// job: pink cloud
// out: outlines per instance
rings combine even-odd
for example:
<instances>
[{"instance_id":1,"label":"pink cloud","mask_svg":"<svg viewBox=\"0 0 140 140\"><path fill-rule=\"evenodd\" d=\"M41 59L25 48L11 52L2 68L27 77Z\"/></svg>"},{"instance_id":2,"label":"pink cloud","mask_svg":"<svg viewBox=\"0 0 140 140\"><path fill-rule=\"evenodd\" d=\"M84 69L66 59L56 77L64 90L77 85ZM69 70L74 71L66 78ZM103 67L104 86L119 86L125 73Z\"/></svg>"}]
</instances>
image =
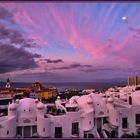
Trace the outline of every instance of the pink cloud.
<instances>
[{"instance_id":1,"label":"pink cloud","mask_svg":"<svg viewBox=\"0 0 140 140\"><path fill-rule=\"evenodd\" d=\"M101 40L102 34L101 34L104 29L110 15L116 4L111 4L104 18L103 17L104 12L105 10L100 12L99 15L99 20L101 24L97 24L91 23L88 16L88 12L84 12L83 20L84 24L81 23L83 28L82 29L81 27L79 31L78 25L75 24L74 19L75 11L73 7L69 10L67 12L69 13L64 13L58 5L57 6L53 4L47 4L45 3L46 8L41 6L37 8L37 6L33 5L33 6L37 11L34 10L33 13L26 4L19 4L15 5L15 4L10 5L9 3L8 7L12 12L12 10L17 12L14 13L15 22L16 22L22 27L24 27L24 29L27 33L27 37L34 39L36 43L46 47L51 45L49 41L52 39L52 43L56 41L56 45L60 40L63 43L67 43L76 50L81 50L92 55L91 60L92 63L104 64L104 62L108 64L109 65L118 65L116 66L122 65L119 63L123 63L128 64L130 59L130 58L125 55L119 54L126 46L127 49L127 43L133 38L131 38L133 33L130 33L123 37L117 40L122 33L125 29L116 30L111 32L110 37L114 39L116 41L115 42L110 49L105 43ZM115 13L110 21L110 22L115 20L119 15L121 11L121 7L122 8L126 7L123 4ZM117 64L113 64L114 62L115 60ZM112 23L111 26L115 26ZM93 32L93 29L97 29L95 30ZM137 15L135 18L137 19ZM80 18L79 21L81 22ZM128 56L130 53L129 51ZM117 54L112 54L115 53Z\"/></svg>"}]
</instances>

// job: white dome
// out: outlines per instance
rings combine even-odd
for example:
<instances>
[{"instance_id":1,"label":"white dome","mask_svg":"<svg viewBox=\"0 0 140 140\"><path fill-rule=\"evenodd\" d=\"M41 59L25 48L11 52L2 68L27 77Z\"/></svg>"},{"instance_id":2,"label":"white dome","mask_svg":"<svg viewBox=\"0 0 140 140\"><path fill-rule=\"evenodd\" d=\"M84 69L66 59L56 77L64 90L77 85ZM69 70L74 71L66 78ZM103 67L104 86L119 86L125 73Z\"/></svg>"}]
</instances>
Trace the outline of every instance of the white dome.
<instances>
[{"instance_id":1,"label":"white dome","mask_svg":"<svg viewBox=\"0 0 140 140\"><path fill-rule=\"evenodd\" d=\"M16 103L19 103L19 99L16 99Z\"/></svg>"},{"instance_id":2,"label":"white dome","mask_svg":"<svg viewBox=\"0 0 140 140\"><path fill-rule=\"evenodd\" d=\"M9 105L9 109L11 110L15 110L17 106L15 106L17 105L13 103Z\"/></svg>"},{"instance_id":3,"label":"white dome","mask_svg":"<svg viewBox=\"0 0 140 140\"><path fill-rule=\"evenodd\" d=\"M110 97L106 100L110 103L114 103L112 102L114 101L112 97Z\"/></svg>"},{"instance_id":4,"label":"white dome","mask_svg":"<svg viewBox=\"0 0 140 140\"><path fill-rule=\"evenodd\" d=\"M41 102L40 101L37 105L38 110L39 109L43 109L45 107L43 103Z\"/></svg>"},{"instance_id":5,"label":"white dome","mask_svg":"<svg viewBox=\"0 0 140 140\"><path fill-rule=\"evenodd\" d=\"M21 106L26 108L28 106L32 106L34 103L34 99L30 98L24 98L20 100L19 99L19 104L20 102Z\"/></svg>"},{"instance_id":6,"label":"white dome","mask_svg":"<svg viewBox=\"0 0 140 140\"><path fill-rule=\"evenodd\" d=\"M35 103L38 103L40 101L37 99L35 99Z\"/></svg>"},{"instance_id":7,"label":"white dome","mask_svg":"<svg viewBox=\"0 0 140 140\"><path fill-rule=\"evenodd\" d=\"M57 96L57 99L60 99L60 96Z\"/></svg>"},{"instance_id":8,"label":"white dome","mask_svg":"<svg viewBox=\"0 0 140 140\"><path fill-rule=\"evenodd\" d=\"M35 115L36 111L36 107L35 104L34 99L28 98L24 98L19 101L18 112L18 116L21 117L22 115L22 117L27 115L27 114L31 116Z\"/></svg>"},{"instance_id":9,"label":"white dome","mask_svg":"<svg viewBox=\"0 0 140 140\"><path fill-rule=\"evenodd\" d=\"M93 102L92 98L88 98L87 101L88 104L92 104Z\"/></svg>"}]
</instances>

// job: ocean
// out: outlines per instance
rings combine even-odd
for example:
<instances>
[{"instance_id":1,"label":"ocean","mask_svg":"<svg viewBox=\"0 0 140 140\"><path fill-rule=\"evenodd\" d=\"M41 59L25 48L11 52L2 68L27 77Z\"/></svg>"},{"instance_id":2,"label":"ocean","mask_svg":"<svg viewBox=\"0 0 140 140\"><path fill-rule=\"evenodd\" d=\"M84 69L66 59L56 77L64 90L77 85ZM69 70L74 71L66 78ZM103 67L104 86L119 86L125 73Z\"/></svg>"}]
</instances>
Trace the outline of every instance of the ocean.
<instances>
[{"instance_id":1,"label":"ocean","mask_svg":"<svg viewBox=\"0 0 140 140\"><path fill-rule=\"evenodd\" d=\"M58 90L58 91L62 91L67 88L68 89L74 88L75 89L105 89L115 86L124 86L128 84L124 82L101 82L97 83L93 82L67 82L63 83L53 82L55 83L51 82L53 83L43 83L41 84L45 87L51 86L55 86ZM29 87L33 84L31 83L11 83L11 84L13 88L24 87ZM0 88L5 87L5 82L0 82Z\"/></svg>"}]
</instances>

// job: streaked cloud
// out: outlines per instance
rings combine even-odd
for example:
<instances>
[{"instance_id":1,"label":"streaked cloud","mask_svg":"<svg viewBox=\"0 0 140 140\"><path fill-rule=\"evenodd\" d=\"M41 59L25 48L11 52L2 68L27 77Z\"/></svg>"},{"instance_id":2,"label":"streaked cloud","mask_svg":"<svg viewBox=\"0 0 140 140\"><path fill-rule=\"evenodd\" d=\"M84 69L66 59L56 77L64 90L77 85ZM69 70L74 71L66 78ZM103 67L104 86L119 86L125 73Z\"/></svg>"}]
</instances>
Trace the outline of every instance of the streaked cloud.
<instances>
[{"instance_id":1,"label":"streaked cloud","mask_svg":"<svg viewBox=\"0 0 140 140\"><path fill-rule=\"evenodd\" d=\"M90 65L82 65L79 63L73 63L75 64L71 64L67 66L57 67L52 68L52 70L62 70L73 69L80 68L89 67L93 67Z\"/></svg>"},{"instance_id":2,"label":"streaked cloud","mask_svg":"<svg viewBox=\"0 0 140 140\"><path fill-rule=\"evenodd\" d=\"M47 63L63 63L63 60L61 59L51 60L53 59L45 59Z\"/></svg>"},{"instance_id":3,"label":"streaked cloud","mask_svg":"<svg viewBox=\"0 0 140 140\"><path fill-rule=\"evenodd\" d=\"M0 7L0 20L8 20L12 22L13 22L13 14L6 9L2 7Z\"/></svg>"},{"instance_id":4,"label":"streaked cloud","mask_svg":"<svg viewBox=\"0 0 140 140\"><path fill-rule=\"evenodd\" d=\"M130 3L125 2L123 3L100 3L97 2L93 3L15 3L0 3L0 40L1 44L11 45L14 50L21 47L21 50L32 55L37 54L31 57L33 66L38 65L36 72L53 72L55 74L66 78L67 75L71 75L71 79L75 80L75 76L80 79L81 74L87 81L87 78L92 79L93 72L98 78L117 77L118 75L125 76L137 74L140 67L139 61L140 57L139 53L140 47L140 4L136 2ZM125 16L127 20L121 20ZM4 72L6 68L5 65L3 65Z\"/></svg>"},{"instance_id":5,"label":"streaked cloud","mask_svg":"<svg viewBox=\"0 0 140 140\"><path fill-rule=\"evenodd\" d=\"M31 69L38 67L37 62L36 64L35 59L41 57L40 55L32 53L30 53L26 51L22 48L17 48L11 45L7 44L1 44L0 42L0 74L10 72L22 70Z\"/></svg>"}]
</instances>

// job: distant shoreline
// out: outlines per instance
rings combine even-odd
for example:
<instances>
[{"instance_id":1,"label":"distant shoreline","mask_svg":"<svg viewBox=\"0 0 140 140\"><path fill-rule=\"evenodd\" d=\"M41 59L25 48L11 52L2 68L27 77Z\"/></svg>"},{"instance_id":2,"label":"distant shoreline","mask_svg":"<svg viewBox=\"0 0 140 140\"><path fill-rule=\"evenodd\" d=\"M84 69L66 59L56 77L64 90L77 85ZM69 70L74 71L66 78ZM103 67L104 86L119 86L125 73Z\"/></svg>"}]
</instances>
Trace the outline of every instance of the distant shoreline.
<instances>
[{"instance_id":1,"label":"distant shoreline","mask_svg":"<svg viewBox=\"0 0 140 140\"><path fill-rule=\"evenodd\" d=\"M124 86L128 84L125 82L46 82L48 83L43 83L41 84L45 87L51 86L55 86L58 90L59 91L61 91L65 89L73 89L71 88L76 89L82 90L85 89L95 89L100 90L109 88L115 86ZM33 84L29 82L28 83L26 82L11 82L11 84L13 88L24 87L29 87ZM0 88L5 87L5 82L0 82Z\"/></svg>"}]
</instances>

